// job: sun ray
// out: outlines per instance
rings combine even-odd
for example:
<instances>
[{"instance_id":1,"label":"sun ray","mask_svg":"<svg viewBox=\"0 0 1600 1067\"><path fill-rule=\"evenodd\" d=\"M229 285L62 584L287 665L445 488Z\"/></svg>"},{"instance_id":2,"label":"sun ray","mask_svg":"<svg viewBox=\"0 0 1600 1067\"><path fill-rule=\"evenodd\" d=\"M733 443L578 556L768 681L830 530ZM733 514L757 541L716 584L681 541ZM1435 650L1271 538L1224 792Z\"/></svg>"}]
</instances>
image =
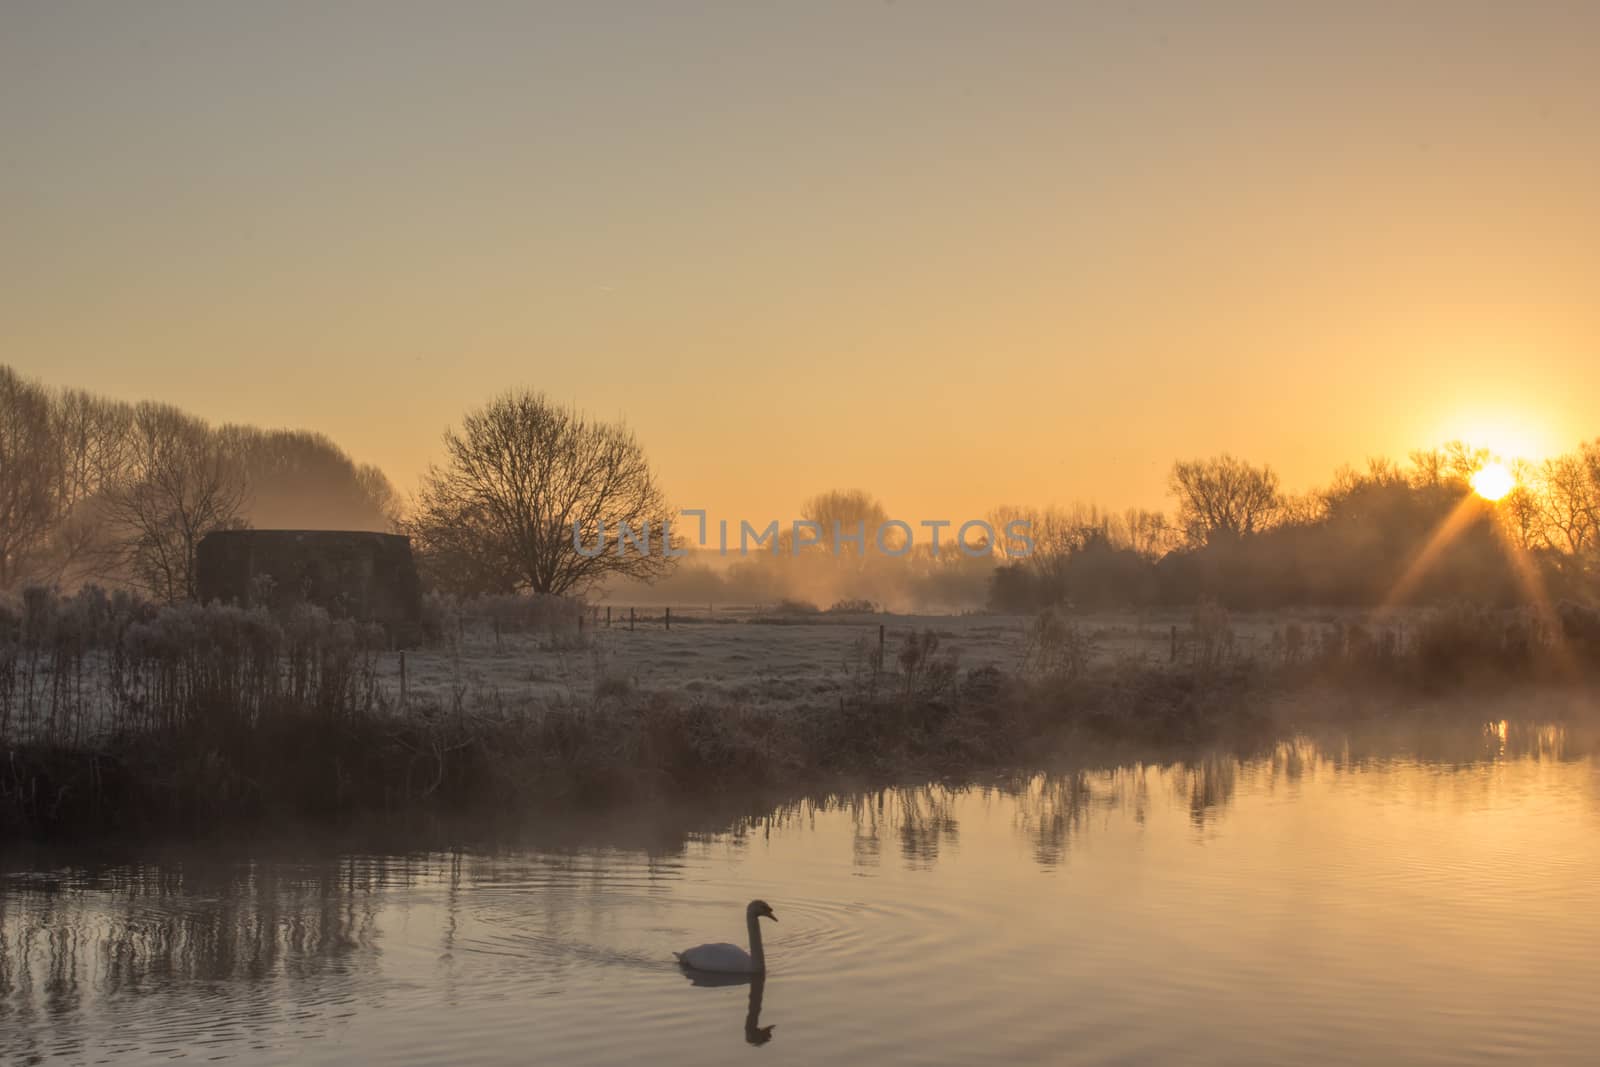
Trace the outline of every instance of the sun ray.
<instances>
[{"instance_id":1,"label":"sun ray","mask_svg":"<svg viewBox=\"0 0 1600 1067\"><path fill-rule=\"evenodd\" d=\"M1567 644L1560 614L1551 600L1538 564L1522 545L1518 544L1500 524L1496 522L1494 530L1512 565L1514 575L1536 620L1550 634L1550 645L1555 658L1555 664L1564 679L1576 678L1579 664Z\"/></svg>"},{"instance_id":2,"label":"sun ray","mask_svg":"<svg viewBox=\"0 0 1600 1067\"><path fill-rule=\"evenodd\" d=\"M1381 616L1391 613L1403 604L1440 555L1471 522L1476 517L1483 505L1479 499L1467 494L1439 525L1396 582L1376 613Z\"/></svg>"},{"instance_id":3,"label":"sun ray","mask_svg":"<svg viewBox=\"0 0 1600 1067\"><path fill-rule=\"evenodd\" d=\"M1512 566L1513 575L1534 618L1549 633L1557 670L1566 678L1576 677L1578 669L1576 661L1567 645L1560 616L1551 600L1536 561L1498 522L1491 522L1493 532ZM1493 498L1480 493L1465 495L1447 517L1442 520L1422 549L1417 553L1375 613L1380 618L1390 615L1402 606L1441 554L1485 509L1493 507Z\"/></svg>"}]
</instances>

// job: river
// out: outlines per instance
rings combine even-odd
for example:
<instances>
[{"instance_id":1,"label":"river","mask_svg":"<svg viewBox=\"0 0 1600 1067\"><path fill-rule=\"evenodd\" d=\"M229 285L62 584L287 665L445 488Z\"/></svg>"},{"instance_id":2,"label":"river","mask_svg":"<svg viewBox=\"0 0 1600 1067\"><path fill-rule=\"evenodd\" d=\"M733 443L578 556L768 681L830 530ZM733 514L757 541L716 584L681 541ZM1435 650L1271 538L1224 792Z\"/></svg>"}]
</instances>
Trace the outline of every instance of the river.
<instances>
[{"instance_id":1,"label":"river","mask_svg":"<svg viewBox=\"0 0 1600 1067\"><path fill-rule=\"evenodd\" d=\"M1377 738L1304 738L1255 756L1121 764L972 786L931 785L819 797L716 829L674 831L661 814L619 813L574 836L549 827L469 847L413 850L336 847L314 836L202 847L129 844L80 853L12 852L0 872L0 1062L148 1062L167 1057L247 1063L624 1063L1020 1062L1261 1064L1592 1062L1600 1045L1600 764L1560 726L1489 723L1465 732L1390 731ZM779 918L763 925L770 972L761 984L697 985L676 968L671 952L704 941L744 941L744 905L759 896Z\"/></svg>"}]
</instances>

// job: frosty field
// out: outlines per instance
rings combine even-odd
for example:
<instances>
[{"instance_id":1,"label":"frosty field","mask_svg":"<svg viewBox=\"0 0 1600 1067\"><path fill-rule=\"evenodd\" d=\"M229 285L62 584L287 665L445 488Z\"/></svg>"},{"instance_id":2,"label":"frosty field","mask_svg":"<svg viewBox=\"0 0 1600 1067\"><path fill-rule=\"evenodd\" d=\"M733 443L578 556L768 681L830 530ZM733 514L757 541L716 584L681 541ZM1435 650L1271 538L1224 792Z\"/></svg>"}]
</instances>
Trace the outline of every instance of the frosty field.
<instances>
[{"instance_id":1,"label":"frosty field","mask_svg":"<svg viewBox=\"0 0 1600 1067\"><path fill-rule=\"evenodd\" d=\"M1021 667L1031 615L765 615L753 610L701 607L674 609L670 630L662 608L641 609L630 630L627 608L613 608L610 628L601 609L598 624L497 633L491 620L467 618L443 644L405 652L405 699L467 704L495 697L508 704L586 701L606 691L675 691L761 705L820 699L869 666L883 629L884 669L894 671L896 653L910 634L931 631L938 636L940 652L953 652L962 670L993 666L1010 673ZM1174 610L1143 613L1101 613L1075 618L1096 662L1132 659L1153 667L1170 662L1173 627L1177 629L1181 657L1192 641L1193 612ZM1337 624L1348 617L1325 612L1303 616L1279 613L1237 616L1227 621L1237 655L1267 650L1275 632L1295 620L1310 628ZM379 682L397 702L400 697L400 653L385 653Z\"/></svg>"}]
</instances>

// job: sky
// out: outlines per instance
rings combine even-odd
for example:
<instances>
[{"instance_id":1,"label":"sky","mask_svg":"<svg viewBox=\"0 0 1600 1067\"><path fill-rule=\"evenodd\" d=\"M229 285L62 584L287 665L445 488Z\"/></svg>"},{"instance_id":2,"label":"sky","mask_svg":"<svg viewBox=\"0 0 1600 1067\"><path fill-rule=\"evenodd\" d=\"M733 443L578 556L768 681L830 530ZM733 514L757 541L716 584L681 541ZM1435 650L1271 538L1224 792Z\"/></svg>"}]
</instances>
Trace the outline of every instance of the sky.
<instances>
[{"instance_id":1,"label":"sky","mask_svg":"<svg viewBox=\"0 0 1600 1067\"><path fill-rule=\"evenodd\" d=\"M1462 437L1505 454L1544 455L1600 434L1600 5L1584 3L473 3L0 3L0 361L50 383L175 403L209 419L321 430L410 491L460 414L508 387L530 387L636 430L676 504L732 516L787 519L816 490L860 485L907 520L974 517L1003 502L1162 506L1172 460L1227 451L1274 466L1292 489L1325 483L1337 465Z\"/></svg>"}]
</instances>

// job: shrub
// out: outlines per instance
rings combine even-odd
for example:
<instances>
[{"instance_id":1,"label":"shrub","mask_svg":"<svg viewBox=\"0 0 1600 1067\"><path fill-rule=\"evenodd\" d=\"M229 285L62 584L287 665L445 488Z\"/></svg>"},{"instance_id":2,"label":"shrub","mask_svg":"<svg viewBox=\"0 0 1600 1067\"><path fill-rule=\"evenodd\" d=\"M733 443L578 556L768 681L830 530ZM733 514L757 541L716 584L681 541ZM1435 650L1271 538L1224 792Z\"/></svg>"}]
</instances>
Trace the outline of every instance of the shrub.
<instances>
[{"instance_id":1,"label":"shrub","mask_svg":"<svg viewBox=\"0 0 1600 1067\"><path fill-rule=\"evenodd\" d=\"M1056 679L1080 677L1087 669L1093 649L1092 641L1064 610L1053 606L1043 610L1030 623L1024 636L1023 672L1030 676Z\"/></svg>"}]
</instances>

